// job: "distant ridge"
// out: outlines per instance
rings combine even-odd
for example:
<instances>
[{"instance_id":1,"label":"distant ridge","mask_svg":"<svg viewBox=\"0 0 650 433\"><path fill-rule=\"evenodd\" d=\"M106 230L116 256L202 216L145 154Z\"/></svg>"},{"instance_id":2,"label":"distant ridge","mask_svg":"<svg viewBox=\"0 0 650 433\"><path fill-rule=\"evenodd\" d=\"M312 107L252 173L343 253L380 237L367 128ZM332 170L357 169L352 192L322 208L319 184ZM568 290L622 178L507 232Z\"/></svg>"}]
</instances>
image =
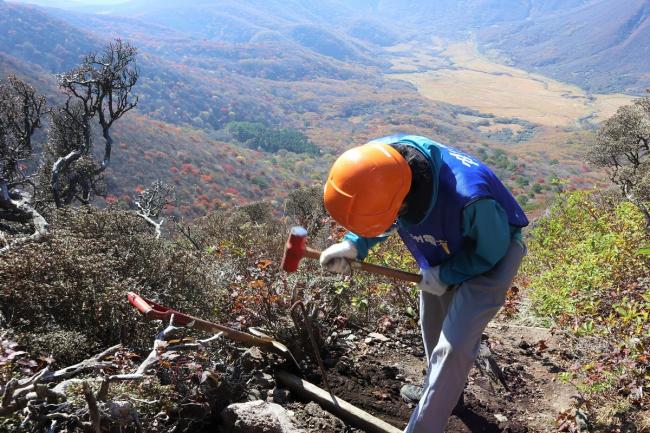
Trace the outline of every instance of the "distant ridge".
<instances>
[{"instance_id":1,"label":"distant ridge","mask_svg":"<svg viewBox=\"0 0 650 433\"><path fill-rule=\"evenodd\" d=\"M571 9L529 20L524 23L505 24L485 29L480 36L489 48L494 48L507 55L516 64L530 70L537 70L545 74L598 91L624 91L641 94L650 83L650 2L646 0L599 0L591 1Z\"/></svg>"}]
</instances>

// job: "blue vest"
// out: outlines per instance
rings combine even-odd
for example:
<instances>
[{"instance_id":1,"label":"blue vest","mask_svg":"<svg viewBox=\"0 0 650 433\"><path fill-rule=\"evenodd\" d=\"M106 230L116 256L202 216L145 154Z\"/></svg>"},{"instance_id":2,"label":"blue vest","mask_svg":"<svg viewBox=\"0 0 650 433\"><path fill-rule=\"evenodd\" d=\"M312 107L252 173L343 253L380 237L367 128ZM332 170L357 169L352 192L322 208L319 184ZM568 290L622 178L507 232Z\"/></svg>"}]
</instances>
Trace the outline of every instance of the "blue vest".
<instances>
[{"instance_id":1,"label":"blue vest","mask_svg":"<svg viewBox=\"0 0 650 433\"><path fill-rule=\"evenodd\" d=\"M529 223L525 214L512 195L490 169L478 160L455 149L420 136L406 135L394 135L373 141L388 144L399 143L413 146L426 156L433 168L436 152L440 155L441 162L438 177L438 188L437 199L425 218L416 225L409 225L398 219L398 232L405 244L421 267L435 266L444 262L464 247L471 239L466 238L462 232L463 210L469 205L481 199L489 198L495 200L505 211L511 226L524 227Z\"/></svg>"}]
</instances>

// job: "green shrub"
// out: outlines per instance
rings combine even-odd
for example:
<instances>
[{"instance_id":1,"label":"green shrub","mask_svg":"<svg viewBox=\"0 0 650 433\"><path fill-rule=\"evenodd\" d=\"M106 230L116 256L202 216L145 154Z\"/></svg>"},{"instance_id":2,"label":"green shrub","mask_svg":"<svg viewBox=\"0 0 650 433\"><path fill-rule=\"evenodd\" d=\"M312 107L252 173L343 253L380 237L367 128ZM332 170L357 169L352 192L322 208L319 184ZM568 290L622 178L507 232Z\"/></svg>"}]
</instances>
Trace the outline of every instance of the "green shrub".
<instances>
[{"instance_id":1,"label":"green shrub","mask_svg":"<svg viewBox=\"0 0 650 433\"><path fill-rule=\"evenodd\" d=\"M119 342L141 349L150 347L152 338L160 324L147 324L126 300L126 292L133 291L179 309L212 318L216 316L219 294L215 270L199 253L179 248L168 241L155 239L147 225L132 213L115 209L100 210L90 207L61 211L51 216L52 236L44 242L27 244L4 255L0 261L0 310L7 321L4 325L20 335L23 343L33 343L38 350L51 350L55 358L67 362L77 361L89 355L88 350L93 347L107 347ZM71 347L64 343L75 337L81 343Z\"/></svg>"},{"instance_id":2,"label":"green shrub","mask_svg":"<svg viewBox=\"0 0 650 433\"><path fill-rule=\"evenodd\" d=\"M622 300L626 294L647 271L647 260L636 253L647 240L643 215L629 202L613 203L599 202L587 192L575 192L562 195L551 208L549 214L537 222L529 237L530 254L523 268L530 277L530 289L534 308L540 314L562 323L580 324L587 320L602 322L612 313L619 320L621 315L614 309L615 300ZM641 288L632 291L629 295L641 300Z\"/></svg>"},{"instance_id":3,"label":"green shrub","mask_svg":"<svg viewBox=\"0 0 650 433\"><path fill-rule=\"evenodd\" d=\"M522 267L523 281L528 280L528 288L534 313L557 328L566 330L578 337L582 359L576 363L579 367L565 374L574 380L580 391L598 400L619 403L632 407L641 407L648 402L648 395L638 391L640 384L648 381L648 360L650 356L650 283L649 257L639 253L640 248L648 243L649 238L642 213L630 202L620 201L601 195L582 191L561 194L546 216L537 221L528 238L529 254Z\"/></svg>"},{"instance_id":4,"label":"green shrub","mask_svg":"<svg viewBox=\"0 0 650 433\"><path fill-rule=\"evenodd\" d=\"M268 127L261 123L249 122L231 122L227 125L227 129L237 141L244 143L249 147L255 149L259 149L266 152L275 153L281 150L285 150L297 153L306 153L319 155L320 151L303 133L297 130L288 128L274 128Z\"/></svg>"},{"instance_id":5,"label":"green shrub","mask_svg":"<svg viewBox=\"0 0 650 433\"><path fill-rule=\"evenodd\" d=\"M527 195L523 194L519 194L516 198L517 202L522 206L524 206L528 203L530 199Z\"/></svg>"}]
</instances>

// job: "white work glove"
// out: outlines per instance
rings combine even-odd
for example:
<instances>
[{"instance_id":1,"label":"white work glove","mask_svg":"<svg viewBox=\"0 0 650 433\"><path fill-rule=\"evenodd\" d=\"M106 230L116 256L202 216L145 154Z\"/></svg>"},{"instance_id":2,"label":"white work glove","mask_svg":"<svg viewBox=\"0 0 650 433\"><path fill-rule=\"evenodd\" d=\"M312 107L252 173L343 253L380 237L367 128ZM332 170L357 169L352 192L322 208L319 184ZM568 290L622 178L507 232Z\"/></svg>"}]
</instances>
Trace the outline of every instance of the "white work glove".
<instances>
[{"instance_id":1,"label":"white work glove","mask_svg":"<svg viewBox=\"0 0 650 433\"><path fill-rule=\"evenodd\" d=\"M322 267L330 272L346 274L351 272L351 267L349 263L346 259L356 259L357 255L357 249L353 243L347 240L341 242L330 246L321 253L319 261Z\"/></svg>"},{"instance_id":2,"label":"white work glove","mask_svg":"<svg viewBox=\"0 0 650 433\"><path fill-rule=\"evenodd\" d=\"M422 276L422 280L418 284L419 289L424 292L432 294L436 296L440 296L447 292L449 286L444 283L440 280L439 273L439 266L434 267L424 268L419 269Z\"/></svg>"}]
</instances>

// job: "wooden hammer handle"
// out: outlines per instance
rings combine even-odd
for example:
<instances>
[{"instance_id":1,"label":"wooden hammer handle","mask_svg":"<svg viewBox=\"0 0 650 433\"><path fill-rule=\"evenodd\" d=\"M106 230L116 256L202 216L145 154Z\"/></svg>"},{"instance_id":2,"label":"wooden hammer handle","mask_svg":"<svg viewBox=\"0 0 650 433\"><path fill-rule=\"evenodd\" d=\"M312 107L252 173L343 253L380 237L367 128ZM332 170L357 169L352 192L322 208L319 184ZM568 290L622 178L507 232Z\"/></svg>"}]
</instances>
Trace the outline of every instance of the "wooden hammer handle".
<instances>
[{"instance_id":1,"label":"wooden hammer handle","mask_svg":"<svg viewBox=\"0 0 650 433\"><path fill-rule=\"evenodd\" d=\"M368 263L357 260L347 259L353 270L360 270L393 278L405 281L418 283L422 280L422 275L377 265ZM307 246L304 256L314 259L320 259L321 252Z\"/></svg>"}]
</instances>

